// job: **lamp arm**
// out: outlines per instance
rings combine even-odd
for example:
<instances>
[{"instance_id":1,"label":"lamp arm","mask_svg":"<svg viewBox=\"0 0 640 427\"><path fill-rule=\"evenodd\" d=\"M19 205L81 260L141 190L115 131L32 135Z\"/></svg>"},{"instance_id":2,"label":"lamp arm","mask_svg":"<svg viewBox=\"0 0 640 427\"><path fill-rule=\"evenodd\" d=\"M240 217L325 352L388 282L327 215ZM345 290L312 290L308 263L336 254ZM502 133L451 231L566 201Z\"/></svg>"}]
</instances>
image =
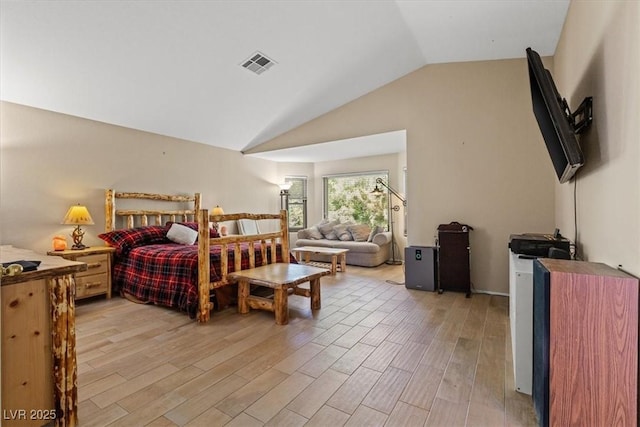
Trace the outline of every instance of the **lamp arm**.
<instances>
[{"instance_id":1,"label":"lamp arm","mask_svg":"<svg viewBox=\"0 0 640 427\"><path fill-rule=\"evenodd\" d=\"M376 181L377 184L380 184L385 187L402 202L403 206L406 206L407 203L405 199L394 189L385 183L381 178L377 178Z\"/></svg>"}]
</instances>

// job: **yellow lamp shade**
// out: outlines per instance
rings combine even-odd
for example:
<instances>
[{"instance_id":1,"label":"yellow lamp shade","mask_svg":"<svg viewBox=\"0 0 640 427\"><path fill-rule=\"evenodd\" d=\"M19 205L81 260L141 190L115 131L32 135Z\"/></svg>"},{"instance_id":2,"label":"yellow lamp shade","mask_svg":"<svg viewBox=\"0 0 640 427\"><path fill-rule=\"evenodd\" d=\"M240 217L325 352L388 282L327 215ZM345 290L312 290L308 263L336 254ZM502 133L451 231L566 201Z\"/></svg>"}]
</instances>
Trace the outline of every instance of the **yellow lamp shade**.
<instances>
[{"instance_id":1,"label":"yellow lamp shade","mask_svg":"<svg viewBox=\"0 0 640 427\"><path fill-rule=\"evenodd\" d=\"M65 216L63 220L62 224L67 225L93 225L94 223L92 218L86 206L78 205L70 207Z\"/></svg>"},{"instance_id":2,"label":"yellow lamp shade","mask_svg":"<svg viewBox=\"0 0 640 427\"><path fill-rule=\"evenodd\" d=\"M224 210L218 205L215 205L217 206L213 208L211 214L214 215L222 215L224 214Z\"/></svg>"}]
</instances>

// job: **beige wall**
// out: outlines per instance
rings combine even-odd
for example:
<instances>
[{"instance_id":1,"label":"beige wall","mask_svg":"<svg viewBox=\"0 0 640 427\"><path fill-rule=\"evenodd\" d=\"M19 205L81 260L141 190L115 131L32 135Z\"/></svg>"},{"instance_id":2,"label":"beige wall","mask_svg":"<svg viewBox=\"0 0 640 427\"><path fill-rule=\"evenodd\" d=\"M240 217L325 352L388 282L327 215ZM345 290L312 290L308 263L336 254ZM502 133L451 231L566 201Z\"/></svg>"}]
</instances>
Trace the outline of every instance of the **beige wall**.
<instances>
[{"instance_id":1,"label":"beige wall","mask_svg":"<svg viewBox=\"0 0 640 427\"><path fill-rule=\"evenodd\" d=\"M554 172L532 112L526 63L525 59L433 65L427 66L272 140L257 149L262 150L322 142L403 129L407 131L408 203L408 245L432 245L438 224L457 221L469 224L475 228L471 235L472 280L476 289L500 293L508 293L508 240L510 234L528 232L552 232L554 228Z\"/></svg>"},{"instance_id":2,"label":"beige wall","mask_svg":"<svg viewBox=\"0 0 640 427\"><path fill-rule=\"evenodd\" d=\"M585 157L585 165L579 172L577 182L577 207L579 252L585 260L605 263L614 266L622 265L625 270L640 276L640 11L640 1L572 1L555 57L554 76L559 89L572 108L576 108L585 96L594 96L594 122L581 141ZM556 210L557 222L563 229L574 230L573 192L575 183L556 185Z\"/></svg>"},{"instance_id":3,"label":"beige wall","mask_svg":"<svg viewBox=\"0 0 640 427\"><path fill-rule=\"evenodd\" d=\"M27 248L40 252L50 250L52 237L57 234L69 235L72 227L59 225L70 205L80 203L87 205L96 224L86 227L85 244L103 244L96 236L104 230L104 188L113 188L119 191L135 191L167 194L201 192L203 196L203 207L210 208L219 203L227 212L277 212L279 208L277 163L248 157L237 152L120 127L14 104L2 102L0 106L1 135L0 176L0 243Z\"/></svg>"}]
</instances>

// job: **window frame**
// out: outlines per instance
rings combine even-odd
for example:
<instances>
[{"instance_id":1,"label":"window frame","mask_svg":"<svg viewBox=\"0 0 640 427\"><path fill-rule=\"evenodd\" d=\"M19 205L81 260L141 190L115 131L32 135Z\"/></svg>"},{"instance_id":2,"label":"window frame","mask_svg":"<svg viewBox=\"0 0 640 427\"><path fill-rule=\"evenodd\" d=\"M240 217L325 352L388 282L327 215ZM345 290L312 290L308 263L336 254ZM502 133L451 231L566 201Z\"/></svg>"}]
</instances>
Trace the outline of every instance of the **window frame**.
<instances>
[{"instance_id":1,"label":"window frame","mask_svg":"<svg viewBox=\"0 0 640 427\"><path fill-rule=\"evenodd\" d=\"M308 192L308 177L299 175L288 175L284 177L284 183L293 182L301 182L302 188L302 197L292 199L291 194L288 195L288 208L287 212L288 218L288 227L290 232L298 231L307 228L308 220L307 206ZM292 206L302 206L302 226L291 226L291 217L289 214Z\"/></svg>"},{"instance_id":2,"label":"window frame","mask_svg":"<svg viewBox=\"0 0 640 427\"><path fill-rule=\"evenodd\" d=\"M329 195L328 180L338 178L356 178L360 176L374 176L377 178L382 178L385 182L389 182L389 170L373 170L369 171L351 172L344 173L323 175L322 178L323 193L322 202L322 214L324 219L328 219L329 213ZM386 188L382 187L383 192L383 196L385 199L383 211L381 212L386 218L386 230L390 229L389 198L389 194ZM373 182L371 189L372 191L376 184Z\"/></svg>"}]
</instances>

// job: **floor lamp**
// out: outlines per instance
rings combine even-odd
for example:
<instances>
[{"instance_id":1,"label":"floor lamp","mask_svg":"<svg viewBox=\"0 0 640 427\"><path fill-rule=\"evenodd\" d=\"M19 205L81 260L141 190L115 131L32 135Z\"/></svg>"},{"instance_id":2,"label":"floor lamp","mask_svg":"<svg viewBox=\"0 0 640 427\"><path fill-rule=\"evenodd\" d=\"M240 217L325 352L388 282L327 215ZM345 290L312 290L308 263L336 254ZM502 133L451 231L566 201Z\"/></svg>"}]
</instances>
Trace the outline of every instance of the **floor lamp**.
<instances>
[{"instance_id":1,"label":"floor lamp","mask_svg":"<svg viewBox=\"0 0 640 427\"><path fill-rule=\"evenodd\" d=\"M402 265L402 260L398 260L396 257L396 244L394 232L394 225L393 212L397 212L401 209L399 205L393 205L391 202L391 198L388 199L389 205L391 224L391 231L392 259L386 262L387 264L398 265ZM397 197L402 203L403 207L407 208L406 207L407 201L394 189L384 182L381 178L376 178L376 185L374 189L371 193L375 195L382 195L383 191L378 185L385 187L388 191Z\"/></svg>"}]
</instances>

